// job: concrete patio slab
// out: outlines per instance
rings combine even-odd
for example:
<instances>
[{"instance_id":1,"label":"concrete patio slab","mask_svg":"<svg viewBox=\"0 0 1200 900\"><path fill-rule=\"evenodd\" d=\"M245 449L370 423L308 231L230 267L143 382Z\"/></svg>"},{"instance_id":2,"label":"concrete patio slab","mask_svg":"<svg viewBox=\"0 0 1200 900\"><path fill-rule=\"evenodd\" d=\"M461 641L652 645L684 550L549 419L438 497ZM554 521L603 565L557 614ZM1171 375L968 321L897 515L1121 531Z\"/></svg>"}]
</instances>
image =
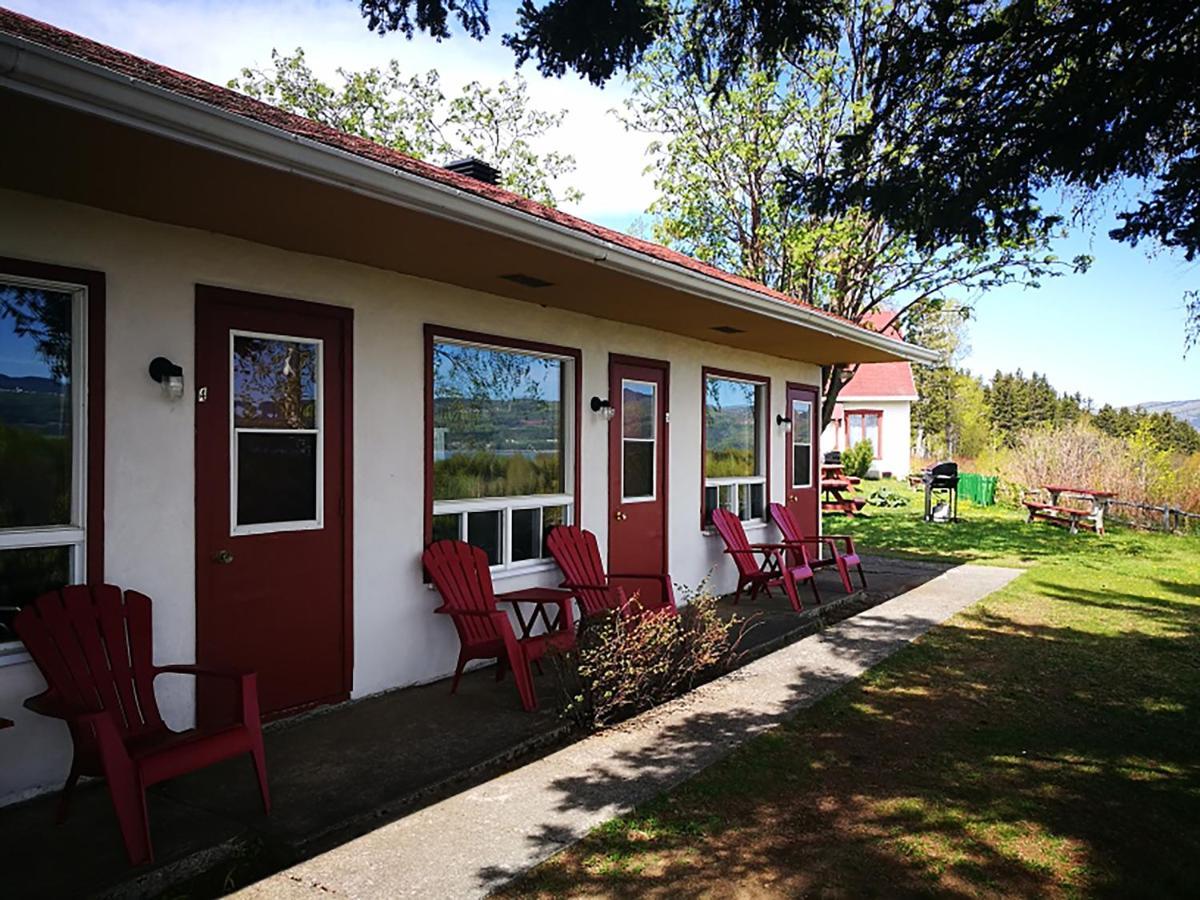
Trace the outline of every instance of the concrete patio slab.
<instances>
[{"instance_id":1,"label":"concrete patio slab","mask_svg":"<svg viewBox=\"0 0 1200 900\"><path fill-rule=\"evenodd\" d=\"M855 678L947 618L1017 578L1021 570L961 565L945 572L910 591L771 654L621 726L586 739L521 768L425 808L248 887L235 896L251 900L328 896L359 897L478 897L489 892L586 834L590 829L691 776L741 744Z\"/></svg>"}]
</instances>

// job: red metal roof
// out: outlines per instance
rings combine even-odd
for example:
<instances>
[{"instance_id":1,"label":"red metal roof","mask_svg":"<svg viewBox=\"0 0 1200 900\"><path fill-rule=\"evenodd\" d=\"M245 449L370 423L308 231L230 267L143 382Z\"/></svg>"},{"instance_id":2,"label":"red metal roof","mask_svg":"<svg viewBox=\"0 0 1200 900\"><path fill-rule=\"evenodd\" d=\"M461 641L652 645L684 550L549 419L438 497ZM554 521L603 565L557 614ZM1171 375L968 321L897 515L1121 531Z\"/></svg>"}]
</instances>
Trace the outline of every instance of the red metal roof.
<instances>
[{"instance_id":1,"label":"red metal roof","mask_svg":"<svg viewBox=\"0 0 1200 900\"><path fill-rule=\"evenodd\" d=\"M457 174L366 139L350 135L298 115L292 114L234 91L0 7L0 31L77 58L131 78L213 106L228 112L452 188L648 256L794 306L806 308L830 319L854 325L852 321L755 282L657 244L611 230L480 181Z\"/></svg>"},{"instance_id":2,"label":"red metal roof","mask_svg":"<svg viewBox=\"0 0 1200 900\"><path fill-rule=\"evenodd\" d=\"M895 362L862 364L852 379L840 392L839 399L849 400L863 398L913 397L917 395L910 362ZM898 339L902 336L896 326L887 327L895 315L892 311L873 312L866 317L865 324L873 330L880 331Z\"/></svg>"}]
</instances>

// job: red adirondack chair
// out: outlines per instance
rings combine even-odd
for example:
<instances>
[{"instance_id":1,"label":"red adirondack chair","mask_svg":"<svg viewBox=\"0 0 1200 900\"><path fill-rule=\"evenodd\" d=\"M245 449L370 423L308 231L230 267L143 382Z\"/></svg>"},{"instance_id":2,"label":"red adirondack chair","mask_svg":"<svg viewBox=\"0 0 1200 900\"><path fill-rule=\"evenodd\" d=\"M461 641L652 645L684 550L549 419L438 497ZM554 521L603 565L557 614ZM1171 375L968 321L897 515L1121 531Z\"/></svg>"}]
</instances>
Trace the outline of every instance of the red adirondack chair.
<instances>
[{"instance_id":1,"label":"red adirondack chair","mask_svg":"<svg viewBox=\"0 0 1200 900\"><path fill-rule=\"evenodd\" d=\"M729 510L719 508L713 511L712 522L725 543L725 552L733 558L739 577L734 598L735 605L748 585L751 589L750 600L754 600L760 590L765 590L770 597L772 587L781 586L793 608L798 612L804 610L795 584L807 580L817 603L821 600L805 546L779 543L749 543L740 519ZM797 564L788 563L787 554L788 550L796 552L801 562Z\"/></svg>"},{"instance_id":2,"label":"red adirondack chair","mask_svg":"<svg viewBox=\"0 0 1200 900\"><path fill-rule=\"evenodd\" d=\"M853 592L849 571L850 566L856 567L864 589L867 587L867 580L853 541L853 537L849 535L825 535L820 538L809 538L805 536L789 509L783 504L775 502L769 504L769 514L781 533L785 543L803 545L812 544L818 547L823 544L829 548L831 555L827 557L809 558L807 563L814 569L830 565L835 565L847 594ZM836 544L839 540L845 543L845 552L839 552Z\"/></svg>"},{"instance_id":3,"label":"red adirondack chair","mask_svg":"<svg viewBox=\"0 0 1200 900\"><path fill-rule=\"evenodd\" d=\"M482 549L457 540L441 540L432 543L423 554L422 561L444 603L434 612L450 616L459 636L461 647L451 689L452 694L456 692L465 663L475 659L497 658L497 680L503 677L505 665L512 669L523 707L528 711L536 710L538 704L530 666L552 648L567 650L574 645L573 620L570 599L563 599L561 606L561 630L518 639L507 614L497 606L486 553Z\"/></svg>"},{"instance_id":4,"label":"red adirondack chair","mask_svg":"<svg viewBox=\"0 0 1200 900\"><path fill-rule=\"evenodd\" d=\"M271 811L255 675L192 665L153 665L151 601L146 595L109 585L77 585L44 595L16 615L13 626L48 684L48 690L24 702L34 712L65 720L74 742L74 759L58 808L60 822L66 815L72 790L81 775L102 775L106 780L130 861L135 865L154 861L144 793L149 786L241 754L252 756L266 813ZM164 673L226 678L240 687L240 711L236 722L209 730L171 731L160 716L153 687L154 678Z\"/></svg>"},{"instance_id":5,"label":"red adirondack chair","mask_svg":"<svg viewBox=\"0 0 1200 900\"><path fill-rule=\"evenodd\" d=\"M605 573L595 534L572 525L552 527L546 539L546 545L565 577L562 587L570 589L579 600L584 616L589 617L617 609L623 618L635 617L647 613L678 615L672 582L668 575L661 573ZM635 600L631 600L621 582L651 582L659 584L663 600L657 604L646 603L640 596Z\"/></svg>"}]
</instances>

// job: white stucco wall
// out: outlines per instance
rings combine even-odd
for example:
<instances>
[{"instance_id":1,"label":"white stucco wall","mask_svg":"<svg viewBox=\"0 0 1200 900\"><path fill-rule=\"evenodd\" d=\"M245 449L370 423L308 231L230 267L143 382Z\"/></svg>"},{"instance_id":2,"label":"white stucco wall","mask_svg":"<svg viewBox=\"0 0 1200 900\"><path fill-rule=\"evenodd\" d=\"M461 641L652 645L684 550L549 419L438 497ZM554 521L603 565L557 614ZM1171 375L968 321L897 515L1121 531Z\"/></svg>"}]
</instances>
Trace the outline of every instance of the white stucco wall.
<instances>
[{"instance_id":1,"label":"white stucco wall","mask_svg":"<svg viewBox=\"0 0 1200 900\"><path fill-rule=\"evenodd\" d=\"M609 352L670 360L670 570L676 581L694 586L716 565L718 589L732 589L732 570L715 539L699 532L700 480L701 367L713 366L771 377L771 419L784 408L785 381L819 383L818 368L320 257L297 254L191 229L172 227L15 192L0 191L0 255L102 271L107 278L105 576L110 582L144 591L155 599L155 658L160 664L194 660L193 442L194 302L198 282L354 308L354 566L355 697L443 676L453 669L458 643L449 620L430 614L438 599L421 581L424 379L423 326L428 322L582 349L582 397L607 396ZM70 744L64 725L26 712L20 702L43 687L34 665L9 659L0 668L0 715L16 720L16 728L0 736L0 804L60 783L69 766ZM585 410L582 424L581 523L607 544L607 422ZM165 717L176 727L189 724L194 706L191 681L161 678L158 692ZM181 402L170 403L146 374L147 362L160 354L183 365L188 389ZM783 495L785 440L778 429L772 435L771 497ZM498 590L557 583L557 570L498 582Z\"/></svg>"},{"instance_id":2,"label":"white stucco wall","mask_svg":"<svg viewBox=\"0 0 1200 900\"><path fill-rule=\"evenodd\" d=\"M846 399L841 405L846 411L863 410L877 410L882 412L882 455L876 466L882 471L890 472L899 479L908 475L911 467L911 402L907 400ZM822 446L827 449L846 450L846 439L843 422L829 424L822 436Z\"/></svg>"}]
</instances>

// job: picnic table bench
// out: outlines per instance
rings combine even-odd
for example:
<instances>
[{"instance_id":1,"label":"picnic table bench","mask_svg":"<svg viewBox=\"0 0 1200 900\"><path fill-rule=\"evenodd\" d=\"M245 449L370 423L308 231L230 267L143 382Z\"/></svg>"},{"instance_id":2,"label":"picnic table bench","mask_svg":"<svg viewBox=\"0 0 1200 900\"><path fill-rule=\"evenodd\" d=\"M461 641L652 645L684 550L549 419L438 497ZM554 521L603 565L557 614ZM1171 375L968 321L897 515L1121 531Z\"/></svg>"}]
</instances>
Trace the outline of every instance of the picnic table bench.
<instances>
[{"instance_id":1,"label":"picnic table bench","mask_svg":"<svg viewBox=\"0 0 1200 900\"><path fill-rule=\"evenodd\" d=\"M1115 494L1110 492L1059 485L1043 485L1043 489L1049 496L1050 502L1046 503L1026 498L1022 501L1028 512L1028 523L1040 520L1069 528L1072 534L1078 533L1080 527L1104 535L1104 517L1108 502ZM1084 500L1088 504L1086 508L1066 506L1060 501L1063 497Z\"/></svg>"},{"instance_id":2,"label":"picnic table bench","mask_svg":"<svg viewBox=\"0 0 1200 900\"><path fill-rule=\"evenodd\" d=\"M854 496L857 485L861 483L861 479L853 476L847 476L839 464L824 464L821 468L822 472L821 483L822 498L821 505L822 512L839 512L852 517L862 510L866 503L864 498Z\"/></svg>"}]
</instances>

